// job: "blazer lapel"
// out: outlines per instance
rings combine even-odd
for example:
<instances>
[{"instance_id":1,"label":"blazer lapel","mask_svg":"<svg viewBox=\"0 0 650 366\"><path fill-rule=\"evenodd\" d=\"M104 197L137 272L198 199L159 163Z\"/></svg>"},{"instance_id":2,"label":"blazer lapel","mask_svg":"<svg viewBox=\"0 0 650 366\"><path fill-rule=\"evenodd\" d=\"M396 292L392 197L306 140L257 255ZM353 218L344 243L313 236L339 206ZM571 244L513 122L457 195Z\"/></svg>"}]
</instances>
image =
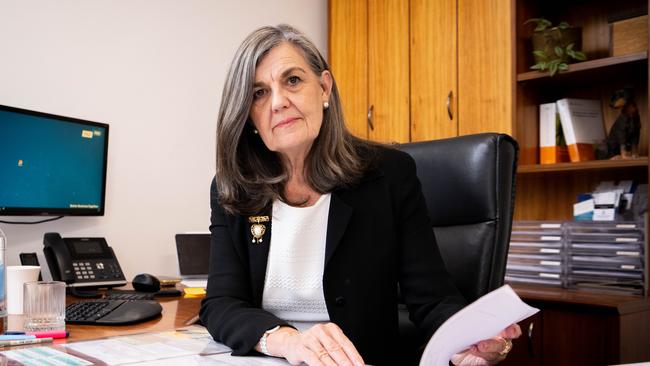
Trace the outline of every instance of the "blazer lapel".
<instances>
[{"instance_id":1,"label":"blazer lapel","mask_svg":"<svg viewBox=\"0 0 650 366\"><path fill-rule=\"evenodd\" d=\"M354 209L340 198L341 191L336 191L331 194L330 208L328 218L328 223L326 240L325 265L326 267L335 250L339 244L346 229Z\"/></svg>"}]
</instances>

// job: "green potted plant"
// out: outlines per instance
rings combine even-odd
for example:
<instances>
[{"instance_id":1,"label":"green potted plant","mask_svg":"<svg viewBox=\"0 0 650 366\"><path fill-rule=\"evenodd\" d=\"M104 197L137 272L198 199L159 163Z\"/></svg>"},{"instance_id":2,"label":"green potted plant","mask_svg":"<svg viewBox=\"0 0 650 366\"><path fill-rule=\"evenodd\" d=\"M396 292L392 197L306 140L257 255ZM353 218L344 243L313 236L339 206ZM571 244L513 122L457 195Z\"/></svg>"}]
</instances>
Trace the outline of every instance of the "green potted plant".
<instances>
[{"instance_id":1,"label":"green potted plant","mask_svg":"<svg viewBox=\"0 0 650 366\"><path fill-rule=\"evenodd\" d=\"M586 60L586 55L579 50L581 42L581 28L570 27L568 23L562 22L555 26L548 20L544 18L533 18L526 21L524 24L534 23L536 26L532 37L533 51L534 58L536 63L530 68L534 70L544 71L548 70L551 76L555 75L559 71L565 71L569 68L568 64L574 60L582 61Z\"/></svg>"}]
</instances>

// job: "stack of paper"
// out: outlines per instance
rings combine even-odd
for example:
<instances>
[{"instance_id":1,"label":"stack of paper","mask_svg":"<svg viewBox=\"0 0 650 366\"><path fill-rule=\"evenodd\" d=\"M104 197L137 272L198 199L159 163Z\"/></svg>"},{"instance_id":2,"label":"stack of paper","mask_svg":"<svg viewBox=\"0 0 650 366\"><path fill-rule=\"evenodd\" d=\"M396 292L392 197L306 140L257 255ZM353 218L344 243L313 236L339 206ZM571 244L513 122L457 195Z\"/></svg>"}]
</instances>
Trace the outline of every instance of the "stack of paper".
<instances>
[{"instance_id":1,"label":"stack of paper","mask_svg":"<svg viewBox=\"0 0 650 366\"><path fill-rule=\"evenodd\" d=\"M449 318L435 333L427 345L419 366L448 366L450 360L453 355L466 349L477 342L494 337L510 325L525 319L540 311L524 303L508 285L504 285L480 298Z\"/></svg>"}]
</instances>

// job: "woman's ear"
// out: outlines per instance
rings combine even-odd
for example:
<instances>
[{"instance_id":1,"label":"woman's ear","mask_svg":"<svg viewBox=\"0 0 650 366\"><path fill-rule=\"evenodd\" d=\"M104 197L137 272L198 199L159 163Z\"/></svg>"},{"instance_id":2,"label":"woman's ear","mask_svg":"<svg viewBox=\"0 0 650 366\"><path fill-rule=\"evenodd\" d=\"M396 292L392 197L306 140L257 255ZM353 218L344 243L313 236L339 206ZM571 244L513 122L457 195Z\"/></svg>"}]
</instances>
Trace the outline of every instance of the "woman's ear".
<instances>
[{"instance_id":1,"label":"woman's ear","mask_svg":"<svg viewBox=\"0 0 650 366\"><path fill-rule=\"evenodd\" d=\"M329 96L330 98L333 82L332 76L329 70L324 70L321 74L321 86L323 90L323 101L329 101Z\"/></svg>"}]
</instances>

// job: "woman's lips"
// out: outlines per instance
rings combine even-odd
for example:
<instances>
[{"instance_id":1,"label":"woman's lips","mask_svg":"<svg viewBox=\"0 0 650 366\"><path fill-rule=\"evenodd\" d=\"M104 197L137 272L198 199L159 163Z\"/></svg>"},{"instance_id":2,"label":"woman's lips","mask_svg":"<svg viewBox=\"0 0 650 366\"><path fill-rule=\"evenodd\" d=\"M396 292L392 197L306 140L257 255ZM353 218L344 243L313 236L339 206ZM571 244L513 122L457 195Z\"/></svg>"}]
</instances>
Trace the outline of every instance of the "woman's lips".
<instances>
[{"instance_id":1,"label":"woman's lips","mask_svg":"<svg viewBox=\"0 0 650 366\"><path fill-rule=\"evenodd\" d=\"M288 125L298 119L297 117L292 117L282 120L275 125L274 128L280 128Z\"/></svg>"}]
</instances>

